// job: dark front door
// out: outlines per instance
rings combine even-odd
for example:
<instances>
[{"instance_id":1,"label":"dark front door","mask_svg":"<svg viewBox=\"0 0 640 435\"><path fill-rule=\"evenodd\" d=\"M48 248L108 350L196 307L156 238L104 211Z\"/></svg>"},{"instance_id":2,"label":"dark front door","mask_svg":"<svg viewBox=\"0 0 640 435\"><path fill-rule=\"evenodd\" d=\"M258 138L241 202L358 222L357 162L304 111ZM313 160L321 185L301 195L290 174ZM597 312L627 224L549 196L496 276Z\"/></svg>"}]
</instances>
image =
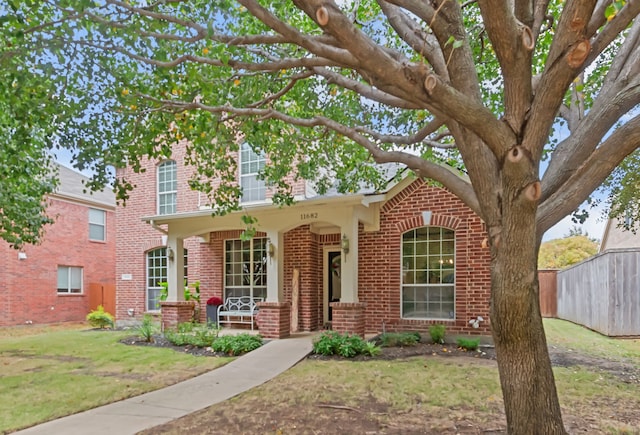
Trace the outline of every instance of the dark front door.
<instances>
[{"instance_id":1,"label":"dark front door","mask_svg":"<svg viewBox=\"0 0 640 435\"><path fill-rule=\"evenodd\" d=\"M332 310L328 303L333 302L339 302L341 297L341 255L340 251L330 251L328 254L328 275L327 277L328 289L327 293L328 297L326 302L328 307L328 320L332 321Z\"/></svg>"}]
</instances>

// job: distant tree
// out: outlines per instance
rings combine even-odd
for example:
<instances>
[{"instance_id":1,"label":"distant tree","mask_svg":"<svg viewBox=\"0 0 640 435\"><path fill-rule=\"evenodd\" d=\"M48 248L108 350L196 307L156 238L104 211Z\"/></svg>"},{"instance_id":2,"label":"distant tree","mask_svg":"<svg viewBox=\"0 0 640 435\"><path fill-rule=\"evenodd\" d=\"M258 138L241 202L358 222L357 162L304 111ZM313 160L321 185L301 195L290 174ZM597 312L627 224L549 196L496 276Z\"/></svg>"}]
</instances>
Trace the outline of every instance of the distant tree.
<instances>
[{"instance_id":1,"label":"distant tree","mask_svg":"<svg viewBox=\"0 0 640 435\"><path fill-rule=\"evenodd\" d=\"M598 244L585 234L576 234L561 239L557 239L542 243L539 253L538 262L538 268L543 269L562 269L577 263L594 255L598 252Z\"/></svg>"}]
</instances>

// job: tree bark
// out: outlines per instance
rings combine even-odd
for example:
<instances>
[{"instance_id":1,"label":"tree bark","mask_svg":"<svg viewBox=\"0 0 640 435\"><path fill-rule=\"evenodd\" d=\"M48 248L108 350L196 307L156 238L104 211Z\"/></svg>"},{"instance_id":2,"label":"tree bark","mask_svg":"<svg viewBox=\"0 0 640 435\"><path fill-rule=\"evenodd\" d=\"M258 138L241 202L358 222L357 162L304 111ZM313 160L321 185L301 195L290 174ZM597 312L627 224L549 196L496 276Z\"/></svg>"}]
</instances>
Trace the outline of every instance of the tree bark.
<instances>
[{"instance_id":1,"label":"tree bark","mask_svg":"<svg viewBox=\"0 0 640 435\"><path fill-rule=\"evenodd\" d=\"M492 265L491 322L497 357L509 434L565 434L558 398L539 307L539 292L536 261L539 244L535 229L535 206L519 197L513 201L506 200L503 206L503 225L492 240Z\"/></svg>"}]
</instances>

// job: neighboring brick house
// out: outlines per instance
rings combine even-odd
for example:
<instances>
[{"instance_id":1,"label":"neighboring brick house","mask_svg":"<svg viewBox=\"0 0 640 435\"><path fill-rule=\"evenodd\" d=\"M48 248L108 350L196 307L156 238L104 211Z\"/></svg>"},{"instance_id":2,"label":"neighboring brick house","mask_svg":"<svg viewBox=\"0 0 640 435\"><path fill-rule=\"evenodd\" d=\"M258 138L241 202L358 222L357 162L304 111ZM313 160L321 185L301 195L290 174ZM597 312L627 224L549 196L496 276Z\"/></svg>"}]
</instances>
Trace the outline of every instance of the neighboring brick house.
<instances>
[{"instance_id":1,"label":"neighboring brick house","mask_svg":"<svg viewBox=\"0 0 640 435\"><path fill-rule=\"evenodd\" d=\"M0 242L0 326L27 324L41 324L74 321L84 321L89 311L107 298L110 290L112 295L115 288L115 197L113 193L105 191L92 194L83 192L83 181L86 177L59 164L60 183L56 192L48 197L47 213L56 223L46 227L42 244L25 246L19 251L12 248L5 242Z\"/></svg>"},{"instance_id":2,"label":"neighboring brick house","mask_svg":"<svg viewBox=\"0 0 640 435\"><path fill-rule=\"evenodd\" d=\"M117 251L117 319L120 324L135 323L146 312L161 313L164 327L190 319L191 303L184 301L181 289L186 275L188 282L200 281L201 286L200 320L205 320L205 302L209 297L248 296L261 300L258 321L260 333L267 337L280 338L288 336L292 330L313 331L328 327L357 334L406 330L426 332L431 324L445 324L448 332L489 334L489 301L490 285L489 252L481 247L486 230L480 218L448 191L409 176L382 192L318 196L302 182L293 183L296 204L282 208L270 202L271 191L255 175L266 160L243 144L238 159L238 180L243 189L243 211L213 217L197 192L189 190L187 183L191 170L184 162L184 150L176 146L170 160L143 163L146 172L137 175L129 168L119 169L117 176L124 176L136 186L125 207L117 207L118 236ZM240 235L245 226L240 218L246 213L257 219L257 235L250 241L240 241ZM165 302L159 303L162 280L169 283L169 296ZM469 322L480 317L484 319L474 329Z\"/></svg>"}]
</instances>

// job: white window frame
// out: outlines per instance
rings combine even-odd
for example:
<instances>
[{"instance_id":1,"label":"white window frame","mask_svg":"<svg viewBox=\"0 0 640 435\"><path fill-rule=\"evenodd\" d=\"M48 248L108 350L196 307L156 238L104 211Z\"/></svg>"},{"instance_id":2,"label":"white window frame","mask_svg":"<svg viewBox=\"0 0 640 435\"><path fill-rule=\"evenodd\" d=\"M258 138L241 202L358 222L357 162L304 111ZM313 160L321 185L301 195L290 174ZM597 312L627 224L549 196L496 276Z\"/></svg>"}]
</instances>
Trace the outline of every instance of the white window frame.
<instances>
[{"instance_id":1,"label":"white window frame","mask_svg":"<svg viewBox=\"0 0 640 435\"><path fill-rule=\"evenodd\" d=\"M267 294L267 238L252 238L254 239L244 241L237 239L230 239L225 241L224 284L224 298L231 297L249 296L255 301L265 301Z\"/></svg>"},{"instance_id":2,"label":"white window frame","mask_svg":"<svg viewBox=\"0 0 640 435\"><path fill-rule=\"evenodd\" d=\"M266 184L264 180L260 180L258 176L266 164L266 159L263 153L257 154L247 142L241 144L239 156L239 169L240 167L239 183L242 190L242 194L241 203L248 203L262 201L266 200Z\"/></svg>"},{"instance_id":3,"label":"white window frame","mask_svg":"<svg viewBox=\"0 0 640 435\"><path fill-rule=\"evenodd\" d=\"M401 235L401 290L400 301L402 318L407 319L434 320L454 320L456 315L455 310L456 295L455 286L455 232L449 228L434 226L426 226L409 230ZM437 230L439 237L434 237Z\"/></svg>"},{"instance_id":4,"label":"white window frame","mask_svg":"<svg viewBox=\"0 0 640 435\"><path fill-rule=\"evenodd\" d=\"M168 260L166 247L159 247L146 252L145 258L145 271L146 275L145 288L145 310L149 312L160 312L160 298L163 288L159 283L168 282ZM188 273L188 251L184 248L184 276L186 285ZM151 260L156 261L152 266Z\"/></svg>"},{"instance_id":5,"label":"white window frame","mask_svg":"<svg viewBox=\"0 0 640 435\"><path fill-rule=\"evenodd\" d=\"M158 165L157 170L157 213L160 215L164 215L176 213L177 209L177 191L178 187L177 176L177 163L173 160L167 160Z\"/></svg>"},{"instance_id":6,"label":"white window frame","mask_svg":"<svg viewBox=\"0 0 640 435\"><path fill-rule=\"evenodd\" d=\"M99 209L93 208L89 208L88 214L89 228L89 240L96 241L106 241L106 211ZM92 229L96 230L100 229L101 236L97 238L92 236ZM98 215L101 216L101 219L95 219Z\"/></svg>"},{"instance_id":7,"label":"white window frame","mask_svg":"<svg viewBox=\"0 0 640 435\"><path fill-rule=\"evenodd\" d=\"M83 267L77 266L58 265L57 272L57 294L61 295L65 294L76 295L83 294ZM61 286L61 274L67 275L64 279L67 283L63 286ZM77 276L74 277L72 272L79 272L79 283L73 281L77 281ZM74 284L79 284L79 286L74 286Z\"/></svg>"}]
</instances>

